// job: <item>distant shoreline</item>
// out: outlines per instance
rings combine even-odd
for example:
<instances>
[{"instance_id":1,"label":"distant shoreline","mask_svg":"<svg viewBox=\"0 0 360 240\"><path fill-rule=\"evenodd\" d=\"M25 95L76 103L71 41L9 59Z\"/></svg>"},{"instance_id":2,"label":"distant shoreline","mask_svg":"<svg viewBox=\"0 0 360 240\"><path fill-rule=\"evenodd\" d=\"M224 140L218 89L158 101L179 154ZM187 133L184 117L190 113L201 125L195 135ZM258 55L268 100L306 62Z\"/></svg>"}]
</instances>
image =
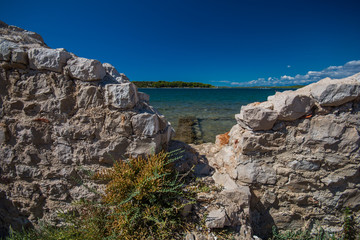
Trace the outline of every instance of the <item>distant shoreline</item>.
<instances>
[{"instance_id":1,"label":"distant shoreline","mask_svg":"<svg viewBox=\"0 0 360 240\"><path fill-rule=\"evenodd\" d=\"M305 85L296 85L292 86L262 86L246 87L215 87L217 88L221 88L238 89L297 89L307 86Z\"/></svg>"},{"instance_id":2,"label":"distant shoreline","mask_svg":"<svg viewBox=\"0 0 360 240\"><path fill-rule=\"evenodd\" d=\"M206 84L198 82L188 82L176 81L172 82L164 81L133 81L134 84L139 88L158 89L162 88L163 89L296 89L306 86L304 85L280 86L260 86L236 87L218 86L214 86L210 84Z\"/></svg>"},{"instance_id":3,"label":"distant shoreline","mask_svg":"<svg viewBox=\"0 0 360 240\"><path fill-rule=\"evenodd\" d=\"M305 85L303 86L286 86L268 87L260 87L262 86L254 87L208 87L210 88L202 87L138 87L138 89L259 89L257 90L266 89L298 89L304 87Z\"/></svg>"}]
</instances>

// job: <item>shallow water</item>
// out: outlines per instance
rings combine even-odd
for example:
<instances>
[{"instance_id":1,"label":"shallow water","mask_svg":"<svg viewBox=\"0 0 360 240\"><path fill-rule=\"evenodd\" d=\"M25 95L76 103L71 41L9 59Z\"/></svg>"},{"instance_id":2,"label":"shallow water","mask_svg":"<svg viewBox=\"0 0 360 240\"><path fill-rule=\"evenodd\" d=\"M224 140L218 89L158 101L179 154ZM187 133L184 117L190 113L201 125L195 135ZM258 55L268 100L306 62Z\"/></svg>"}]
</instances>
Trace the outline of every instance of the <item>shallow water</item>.
<instances>
[{"instance_id":1,"label":"shallow water","mask_svg":"<svg viewBox=\"0 0 360 240\"><path fill-rule=\"evenodd\" d=\"M215 142L215 136L229 131L236 122L234 115L239 113L241 106L254 102L259 102L266 101L268 96L274 95L276 91L285 91L280 89L237 89L233 88L229 89L166 89L158 89L140 88L139 91L144 92L150 95L150 104L159 110L159 112L163 114L176 130L179 118L186 116L195 116L199 121L203 139L204 142Z\"/></svg>"}]
</instances>

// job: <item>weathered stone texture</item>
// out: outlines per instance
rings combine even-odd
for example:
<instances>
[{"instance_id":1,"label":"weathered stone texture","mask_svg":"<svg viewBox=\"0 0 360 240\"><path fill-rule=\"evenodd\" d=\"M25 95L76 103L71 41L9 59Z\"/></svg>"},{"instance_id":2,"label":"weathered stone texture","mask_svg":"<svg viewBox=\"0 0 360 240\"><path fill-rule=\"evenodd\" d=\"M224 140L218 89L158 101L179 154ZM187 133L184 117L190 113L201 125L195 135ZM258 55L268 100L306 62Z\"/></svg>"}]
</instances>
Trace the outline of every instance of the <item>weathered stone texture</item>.
<instances>
[{"instance_id":1,"label":"weathered stone texture","mask_svg":"<svg viewBox=\"0 0 360 240\"><path fill-rule=\"evenodd\" d=\"M77 57L63 49L51 49L46 46L39 35L1 23L0 33L0 166L0 234L5 234L10 225L16 229L21 229L21 225L27 225L43 220L57 223L56 216L59 209L66 211L71 208L71 202L82 198L90 200L99 197L88 189L101 190L103 186L90 180L89 173L112 165L114 161L148 154L165 148L173 133L173 129L163 116L148 104L149 97L143 93L139 99L137 89L124 74L119 73L111 64L102 64L98 61Z\"/></svg>"},{"instance_id":2,"label":"weathered stone texture","mask_svg":"<svg viewBox=\"0 0 360 240\"><path fill-rule=\"evenodd\" d=\"M69 71L71 77L77 79L84 81L96 81L101 80L105 77L106 73L105 69L99 61L95 60L78 57L76 57L69 60L67 67Z\"/></svg>"},{"instance_id":3,"label":"weathered stone texture","mask_svg":"<svg viewBox=\"0 0 360 240\"><path fill-rule=\"evenodd\" d=\"M137 91L136 86L132 83L124 83L120 84L109 84L105 86L105 99L107 104L120 109L128 109L134 107L135 105L139 100L137 95Z\"/></svg>"},{"instance_id":4,"label":"weathered stone texture","mask_svg":"<svg viewBox=\"0 0 360 240\"><path fill-rule=\"evenodd\" d=\"M61 73L63 68L65 65L67 61L72 56L64 49L59 49L37 48L31 48L28 52L29 60L31 69L42 70L48 70Z\"/></svg>"},{"instance_id":5,"label":"weathered stone texture","mask_svg":"<svg viewBox=\"0 0 360 240\"><path fill-rule=\"evenodd\" d=\"M277 112L270 109L259 106L255 104L253 105L249 104L251 105L243 106L241 109L240 114L235 115L235 117L239 124L254 130L268 130L272 128L278 117L278 113Z\"/></svg>"},{"instance_id":6,"label":"weathered stone texture","mask_svg":"<svg viewBox=\"0 0 360 240\"><path fill-rule=\"evenodd\" d=\"M271 226L275 225L280 229L286 230L307 227L314 227L316 222L328 231L340 231L343 219L343 208L348 207L355 213L355 222L360 223L360 111L360 99L359 94L360 80L360 73L347 78L336 80L326 79L295 91L288 91L269 97L267 102L261 103L255 103L242 107L240 114L235 116L239 123L230 130L228 144L216 144L210 147L206 155L210 165L216 170L213 176L215 183L222 185L226 191L236 191L240 186L250 188L250 194L249 199L250 203L248 212L239 217L250 221L240 226L251 226L250 231L258 236L266 239L271 231ZM209 227L213 225L217 227L228 226L239 227L240 223L230 225L220 209L211 212L214 220L207 223ZM221 206L228 201L219 199ZM225 216L229 216L233 213L228 209Z\"/></svg>"}]
</instances>

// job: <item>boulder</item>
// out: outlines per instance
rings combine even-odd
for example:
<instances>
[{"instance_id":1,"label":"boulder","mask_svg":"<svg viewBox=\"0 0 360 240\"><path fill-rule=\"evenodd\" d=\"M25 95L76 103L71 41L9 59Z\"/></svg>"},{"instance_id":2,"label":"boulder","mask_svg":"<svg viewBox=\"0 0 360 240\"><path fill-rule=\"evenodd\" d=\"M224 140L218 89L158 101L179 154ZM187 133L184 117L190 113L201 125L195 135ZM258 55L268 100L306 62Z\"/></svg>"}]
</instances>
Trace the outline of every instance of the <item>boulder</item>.
<instances>
[{"instance_id":1,"label":"boulder","mask_svg":"<svg viewBox=\"0 0 360 240\"><path fill-rule=\"evenodd\" d=\"M139 156L146 156L154 153L159 151L161 147L160 145L161 143L161 137L157 136L154 138L144 138L142 139L138 138L133 141L127 150L128 155L133 157L135 158Z\"/></svg>"},{"instance_id":2,"label":"boulder","mask_svg":"<svg viewBox=\"0 0 360 240\"><path fill-rule=\"evenodd\" d=\"M218 202L225 207L225 211L228 218L230 222L230 225L234 227L244 225L250 223L245 220L250 218L250 206L251 192L249 186L239 186L238 188L230 190L224 190L219 193L217 197Z\"/></svg>"},{"instance_id":3,"label":"boulder","mask_svg":"<svg viewBox=\"0 0 360 240\"><path fill-rule=\"evenodd\" d=\"M342 123L336 121L335 122L333 117L324 116L320 116L317 118L313 119L312 123L309 129L309 133L306 140L312 143L320 143L333 144L337 142L338 140L346 130L346 126Z\"/></svg>"},{"instance_id":4,"label":"boulder","mask_svg":"<svg viewBox=\"0 0 360 240\"><path fill-rule=\"evenodd\" d=\"M159 128L159 119L157 115L155 114L145 113L141 113L143 114L138 114L134 116L131 120L133 128L135 134L139 136L152 136L156 134L160 129Z\"/></svg>"},{"instance_id":5,"label":"boulder","mask_svg":"<svg viewBox=\"0 0 360 240\"><path fill-rule=\"evenodd\" d=\"M100 92L98 88L94 86L82 86L79 90L77 96L77 105L79 108L83 108L85 109L93 107L98 107L103 105L103 100Z\"/></svg>"},{"instance_id":6,"label":"boulder","mask_svg":"<svg viewBox=\"0 0 360 240\"><path fill-rule=\"evenodd\" d=\"M355 85L352 81L346 80L335 80L325 79L311 86L311 94L314 99L322 106L339 106L347 102L354 100L360 96L360 82Z\"/></svg>"},{"instance_id":7,"label":"boulder","mask_svg":"<svg viewBox=\"0 0 360 240\"><path fill-rule=\"evenodd\" d=\"M126 74L120 73L118 72L115 67L108 63L103 63L102 65L104 68L106 72L111 78L119 83L125 83L129 82L129 79L124 75Z\"/></svg>"},{"instance_id":8,"label":"boulder","mask_svg":"<svg viewBox=\"0 0 360 240\"><path fill-rule=\"evenodd\" d=\"M261 106L254 105L248 104L250 105L243 106L241 107L240 114L235 114L235 118L239 124L255 131L264 130L269 130L272 128L278 117L278 112Z\"/></svg>"},{"instance_id":9,"label":"boulder","mask_svg":"<svg viewBox=\"0 0 360 240\"><path fill-rule=\"evenodd\" d=\"M284 92L280 92L276 93L274 97L270 100L273 104L273 109L278 112L278 120L291 121L295 120L303 116L309 112L315 104L314 100L310 96L299 94L295 91L296 92L290 91L286 91Z\"/></svg>"},{"instance_id":10,"label":"boulder","mask_svg":"<svg viewBox=\"0 0 360 240\"><path fill-rule=\"evenodd\" d=\"M255 163L249 162L251 163L242 164L240 165L236 168L237 172L237 181L244 184L259 184L274 185L276 182L276 172L273 168L266 165L262 165Z\"/></svg>"},{"instance_id":11,"label":"boulder","mask_svg":"<svg viewBox=\"0 0 360 240\"><path fill-rule=\"evenodd\" d=\"M209 213L206 220L206 225L207 227L212 229L215 228L222 228L230 225L230 222L225 210L226 209L219 209L209 212Z\"/></svg>"},{"instance_id":12,"label":"boulder","mask_svg":"<svg viewBox=\"0 0 360 240\"><path fill-rule=\"evenodd\" d=\"M104 68L100 62L96 60L83 58L80 57L76 57L68 61L68 66L69 73L72 78L78 79L82 81L96 81L101 80L105 77L106 73L106 72Z\"/></svg>"},{"instance_id":13,"label":"boulder","mask_svg":"<svg viewBox=\"0 0 360 240\"><path fill-rule=\"evenodd\" d=\"M15 43L4 39L0 41L0 60L3 61L10 61L11 57L11 49L17 48L19 46Z\"/></svg>"},{"instance_id":14,"label":"boulder","mask_svg":"<svg viewBox=\"0 0 360 240\"><path fill-rule=\"evenodd\" d=\"M347 182L349 178L351 178L358 177L360 174L360 170L356 168L358 167L353 165L349 165L341 169L339 169L331 173L321 180L324 183L328 186L330 185L334 185Z\"/></svg>"},{"instance_id":15,"label":"boulder","mask_svg":"<svg viewBox=\"0 0 360 240\"><path fill-rule=\"evenodd\" d=\"M121 109L128 109L133 107L137 104L138 100L137 90L135 85L132 83L124 83L122 84L109 84L105 86L105 100L107 105L111 105L113 107Z\"/></svg>"},{"instance_id":16,"label":"boulder","mask_svg":"<svg viewBox=\"0 0 360 240\"><path fill-rule=\"evenodd\" d=\"M38 48L33 48L29 50L28 54L29 58L30 68L40 70L48 70L56 72L61 73L63 68L66 64L67 60L71 58L71 54L69 53L64 49L58 49Z\"/></svg>"}]
</instances>

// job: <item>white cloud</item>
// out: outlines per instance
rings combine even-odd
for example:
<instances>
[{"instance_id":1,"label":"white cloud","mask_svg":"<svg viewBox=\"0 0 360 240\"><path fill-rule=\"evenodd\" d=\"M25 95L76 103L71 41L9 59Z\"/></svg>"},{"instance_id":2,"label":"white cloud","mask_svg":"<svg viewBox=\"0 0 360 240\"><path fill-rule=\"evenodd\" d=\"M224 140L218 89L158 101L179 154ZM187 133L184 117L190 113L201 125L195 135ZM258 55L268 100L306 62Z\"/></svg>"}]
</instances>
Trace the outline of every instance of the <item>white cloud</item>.
<instances>
[{"instance_id":1,"label":"white cloud","mask_svg":"<svg viewBox=\"0 0 360 240\"><path fill-rule=\"evenodd\" d=\"M291 65L287 65L287 68L291 68Z\"/></svg>"},{"instance_id":2,"label":"white cloud","mask_svg":"<svg viewBox=\"0 0 360 240\"><path fill-rule=\"evenodd\" d=\"M309 71L307 74L303 75L298 74L294 76L290 76L284 75L280 77L268 77L267 79L263 78L258 78L257 80L253 80L248 82L232 82L231 85L244 86L275 86L298 85L304 85L312 83L320 80L324 78L329 77L333 79L337 79L347 77L355 74L360 72L360 60L355 60L346 63L342 66L331 66L320 71Z\"/></svg>"},{"instance_id":3,"label":"white cloud","mask_svg":"<svg viewBox=\"0 0 360 240\"><path fill-rule=\"evenodd\" d=\"M280 79L283 80L291 80L295 78L290 76L285 75L283 77L282 75Z\"/></svg>"}]
</instances>

